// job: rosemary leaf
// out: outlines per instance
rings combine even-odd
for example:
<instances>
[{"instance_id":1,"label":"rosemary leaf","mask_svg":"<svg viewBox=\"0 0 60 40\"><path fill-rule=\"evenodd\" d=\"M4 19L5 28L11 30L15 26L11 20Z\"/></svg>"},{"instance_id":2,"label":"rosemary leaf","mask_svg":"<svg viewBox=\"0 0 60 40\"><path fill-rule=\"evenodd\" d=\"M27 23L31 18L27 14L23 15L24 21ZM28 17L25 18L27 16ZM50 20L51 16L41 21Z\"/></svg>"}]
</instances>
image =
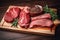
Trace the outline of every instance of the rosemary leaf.
<instances>
[{"instance_id":1,"label":"rosemary leaf","mask_svg":"<svg viewBox=\"0 0 60 40\"><path fill-rule=\"evenodd\" d=\"M12 26L17 27L18 21L18 19L14 19L13 24L12 22Z\"/></svg>"},{"instance_id":2,"label":"rosemary leaf","mask_svg":"<svg viewBox=\"0 0 60 40\"><path fill-rule=\"evenodd\" d=\"M54 12L50 7L49 9L47 4L44 8L44 12L46 13L50 13L51 16L53 21L56 19L57 19L57 16L56 12Z\"/></svg>"}]
</instances>

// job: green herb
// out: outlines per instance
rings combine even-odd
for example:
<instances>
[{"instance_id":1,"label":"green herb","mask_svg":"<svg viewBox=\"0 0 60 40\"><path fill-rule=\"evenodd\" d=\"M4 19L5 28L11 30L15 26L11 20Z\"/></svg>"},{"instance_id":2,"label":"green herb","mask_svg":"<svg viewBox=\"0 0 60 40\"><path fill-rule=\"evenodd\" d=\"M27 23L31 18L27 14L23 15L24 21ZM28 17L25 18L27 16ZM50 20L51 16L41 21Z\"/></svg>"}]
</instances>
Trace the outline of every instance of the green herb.
<instances>
[{"instance_id":1,"label":"green herb","mask_svg":"<svg viewBox=\"0 0 60 40\"><path fill-rule=\"evenodd\" d=\"M54 11L50 9L50 11L49 12L52 18L52 20L53 20L57 19L57 15L55 11L54 13Z\"/></svg>"},{"instance_id":2,"label":"green herb","mask_svg":"<svg viewBox=\"0 0 60 40\"><path fill-rule=\"evenodd\" d=\"M12 24L12 26L17 27L18 21L18 19L15 19Z\"/></svg>"},{"instance_id":3,"label":"green herb","mask_svg":"<svg viewBox=\"0 0 60 40\"><path fill-rule=\"evenodd\" d=\"M43 8L45 13L48 13L49 11L48 5L47 5Z\"/></svg>"},{"instance_id":4,"label":"green herb","mask_svg":"<svg viewBox=\"0 0 60 40\"><path fill-rule=\"evenodd\" d=\"M53 21L56 19L57 19L57 16L56 12L54 12L50 7L49 9L47 4L44 8L44 12L46 13L50 13L51 16Z\"/></svg>"}]
</instances>

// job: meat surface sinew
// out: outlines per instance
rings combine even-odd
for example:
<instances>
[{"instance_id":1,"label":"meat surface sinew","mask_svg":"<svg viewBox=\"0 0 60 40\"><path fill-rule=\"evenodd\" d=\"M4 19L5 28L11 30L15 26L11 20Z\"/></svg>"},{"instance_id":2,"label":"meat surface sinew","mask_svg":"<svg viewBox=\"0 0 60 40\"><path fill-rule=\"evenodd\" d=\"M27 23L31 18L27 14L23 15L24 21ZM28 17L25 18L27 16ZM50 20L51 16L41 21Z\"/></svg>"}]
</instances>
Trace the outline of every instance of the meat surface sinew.
<instances>
[{"instance_id":1,"label":"meat surface sinew","mask_svg":"<svg viewBox=\"0 0 60 40\"><path fill-rule=\"evenodd\" d=\"M31 17L32 22L33 21L39 19L51 19L51 15L48 13L45 14L33 17Z\"/></svg>"},{"instance_id":2,"label":"meat surface sinew","mask_svg":"<svg viewBox=\"0 0 60 40\"><path fill-rule=\"evenodd\" d=\"M27 7L25 7L20 13L18 23L21 27L27 28L30 22L30 18L29 11L28 12Z\"/></svg>"},{"instance_id":3,"label":"meat surface sinew","mask_svg":"<svg viewBox=\"0 0 60 40\"><path fill-rule=\"evenodd\" d=\"M6 12L5 17L4 15L4 20L7 22L12 22L13 20L13 19L10 12Z\"/></svg>"},{"instance_id":4,"label":"meat surface sinew","mask_svg":"<svg viewBox=\"0 0 60 40\"><path fill-rule=\"evenodd\" d=\"M11 22L16 18L18 17L20 10L21 12L20 8L12 7L14 8L10 8L8 12L6 12L4 19L6 22Z\"/></svg>"},{"instance_id":5,"label":"meat surface sinew","mask_svg":"<svg viewBox=\"0 0 60 40\"><path fill-rule=\"evenodd\" d=\"M15 8L10 8L9 12L11 13L12 17L13 18L17 18L21 10L19 9L21 8L13 7Z\"/></svg>"},{"instance_id":6,"label":"meat surface sinew","mask_svg":"<svg viewBox=\"0 0 60 40\"><path fill-rule=\"evenodd\" d=\"M47 19L40 19L38 20L32 21L29 28L31 28L35 26L47 27L51 27L53 24L53 22L51 20Z\"/></svg>"}]
</instances>

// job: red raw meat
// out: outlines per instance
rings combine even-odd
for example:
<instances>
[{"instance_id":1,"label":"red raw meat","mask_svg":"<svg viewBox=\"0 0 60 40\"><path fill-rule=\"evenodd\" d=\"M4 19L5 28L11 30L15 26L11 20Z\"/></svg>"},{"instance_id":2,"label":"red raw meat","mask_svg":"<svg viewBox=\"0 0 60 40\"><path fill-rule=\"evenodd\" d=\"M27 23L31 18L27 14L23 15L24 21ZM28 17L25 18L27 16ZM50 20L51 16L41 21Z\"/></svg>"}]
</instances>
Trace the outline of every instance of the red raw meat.
<instances>
[{"instance_id":1,"label":"red raw meat","mask_svg":"<svg viewBox=\"0 0 60 40\"><path fill-rule=\"evenodd\" d=\"M48 13L40 15L39 16L31 17L32 22L33 20L42 19L51 19L51 15Z\"/></svg>"},{"instance_id":2,"label":"red raw meat","mask_svg":"<svg viewBox=\"0 0 60 40\"><path fill-rule=\"evenodd\" d=\"M34 27L35 26L47 27L51 27L53 24L54 23L50 20L48 19L40 19L38 20L32 21L29 27L30 28Z\"/></svg>"},{"instance_id":3,"label":"red raw meat","mask_svg":"<svg viewBox=\"0 0 60 40\"><path fill-rule=\"evenodd\" d=\"M28 10L26 9L28 8L25 8L20 12L18 24L22 27L27 28L29 26L30 20L30 14Z\"/></svg>"},{"instance_id":4,"label":"red raw meat","mask_svg":"<svg viewBox=\"0 0 60 40\"><path fill-rule=\"evenodd\" d=\"M17 18L21 10L19 9L21 8L15 7L14 8L10 8L9 12L11 13L12 17L13 18Z\"/></svg>"},{"instance_id":5,"label":"red raw meat","mask_svg":"<svg viewBox=\"0 0 60 40\"><path fill-rule=\"evenodd\" d=\"M10 12L6 12L5 17L4 15L4 20L7 22L12 22L13 20L13 19Z\"/></svg>"}]
</instances>

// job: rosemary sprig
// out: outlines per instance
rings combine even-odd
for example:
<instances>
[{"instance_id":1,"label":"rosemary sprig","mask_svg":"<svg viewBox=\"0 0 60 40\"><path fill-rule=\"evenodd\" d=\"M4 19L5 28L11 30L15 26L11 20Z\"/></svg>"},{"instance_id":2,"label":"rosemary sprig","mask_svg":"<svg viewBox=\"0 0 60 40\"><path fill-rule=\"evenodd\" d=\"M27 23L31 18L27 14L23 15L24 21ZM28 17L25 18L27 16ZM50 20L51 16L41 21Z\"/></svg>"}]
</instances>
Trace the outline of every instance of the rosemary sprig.
<instances>
[{"instance_id":1,"label":"rosemary sprig","mask_svg":"<svg viewBox=\"0 0 60 40\"><path fill-rule=\"evenodd\" d=\"M55 11L54 13L54 11L50 9L50 11L49 11L53 21L56 19L57 19L57 15Z\"/></svg>"},{"instance_id":2,"label":"rosemary sprig","mask_svg":"<svg viewBox=\"0 0 60 40\"><path fill-rule=\"evenodd\" d=\"M12 26L17 27L18 21L18 17L16 20L15 18L12 24Z\"/></svg>"},{"instance_id":3,"label":"rosemary sprig","mask_svg":"<svg viewBox=\"0 0 60 40\"><path fill-rule=\"evenodd\" d=\"M50 7L49 9L47 4L44 8L44 12L46 13L50 13L51 16L53 21L56 19L57 19L57 16L56 12L54 12Z\"/></svg>"}]
</instances>

